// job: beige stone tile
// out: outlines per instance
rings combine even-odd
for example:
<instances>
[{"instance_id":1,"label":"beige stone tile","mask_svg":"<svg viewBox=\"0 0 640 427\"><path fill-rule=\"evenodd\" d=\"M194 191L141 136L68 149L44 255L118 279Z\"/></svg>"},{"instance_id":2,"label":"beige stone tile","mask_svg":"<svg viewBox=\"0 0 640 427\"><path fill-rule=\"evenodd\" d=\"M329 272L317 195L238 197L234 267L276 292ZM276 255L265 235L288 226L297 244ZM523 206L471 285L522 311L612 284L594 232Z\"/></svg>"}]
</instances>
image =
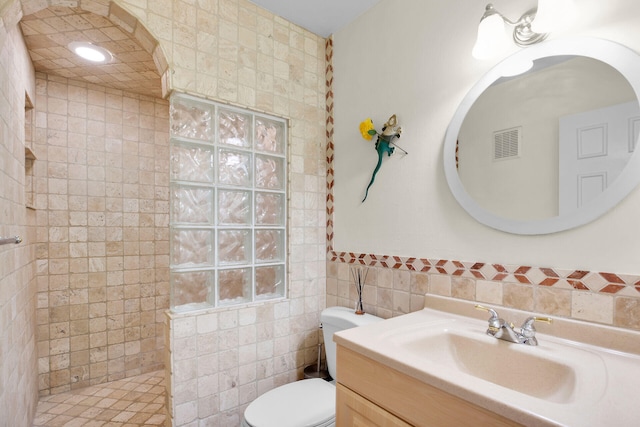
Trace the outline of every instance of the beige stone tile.
<instances>
[{"instance_id":1,"label":"beige stone tile","mask_svg":"<svg viewBox=\"0 0 640 427\"><path fill-rule=\"evenodd\" d=\"M404 291L407 292L410 290L411 282L411 275L409 271L401 270L392 270L393 274L393 286L394 290Z\"/></svg>"},{"instance_id":2,"label":"beige stone tile","mask_svg":"<svg viewBox=\"0 0 640 427\"><path fill-rule=\"evenodd\" d=\"M431 275L430 278L429 288L429 292L437 295L446 296L451 296L451 277L444 275L439 274L435 275Z\"/></svg>"},{"instance_id":3,"label":"beige stone tile","mask_svg":"<svg viewBox=\"0 0 640 427\"><path fill-rule=\"evenodd\" d=\"M640 299L635 297L615 297L615 311L613 324L616 326L634 329L640 329Z\"/></svg>"},{"instance_id":4,"label":"beige stone tile","mask_svg":"<svg viewBox=\"0 0 640 427\"><path fill-rule=\"evenodd\" d=\"M425 273L415 273L411 275L411 293L425 295L428 291L429 279L429 275Z\"/></svg>"},{"instance_id":5,"label":"beige stone tile","mask_svg":"<svg viewBox=\"0 0 640 427\"><path fill-rule=\"evenodd\" d=\"M476 297L477 301L481 302L494 304L498 305L502 305L503 299L503 287L502 283L482 280L478 280L476 283Z\"/></svg>"},{"instance_id":6,"label":"beige stone tile","mask_svg":"<svg viewBox=\"0 0 640 427\"><path fill-rule=\"evenodd\" d=\"M522 285L510 283L505 283L503 289L503 304L508 307L516 308L521 310L532 311L534 307L534 302L533 287L528 285Z\"/></svg>"},{"instance_id":7,"label":"beige stone tile","mask_svg":"<svg viewBox=\"0 0 640 427\"><path fill-rule=\"evenodd\" d=\"M572 292L571 317L578 319L592 321L600 323L613 324L613 317L614 297L610 295L604 295L588 292Z\"/></svg>"},{"instance_id":8,"label":"beige stone tile","mask_svg":"<svg viewBox=\"0 0 640 427\"><path fill-rule=\"evenodd\" d=\"M551 315L567 317L571 315L571 305L572 291L561 289L555 289L555 287L538 287L535 291L535 311Z\"/></svg>"},{"instance_id":9,"label":"beige stone tile","mask_svg":"<svg viewBox=\"0 0 640 427\"><path fill-rule=\"evenodd\" d=\"M474 300L476 297L476 281L473 279L454 276L451 281L451 296L458 298L469 300Z\"/></svg>"},{"instance_id":10,"label":"beige stone tile","mask_svg":"<svg viewBox=\"0 0 640 427\"><path fill-rule=\"evenodd\" d=\"M410 312L410 294L407 292L397 291L393 290L393 307L394 313L398 313L395 315L405 314Z\"/></svg>"}]
</instances>

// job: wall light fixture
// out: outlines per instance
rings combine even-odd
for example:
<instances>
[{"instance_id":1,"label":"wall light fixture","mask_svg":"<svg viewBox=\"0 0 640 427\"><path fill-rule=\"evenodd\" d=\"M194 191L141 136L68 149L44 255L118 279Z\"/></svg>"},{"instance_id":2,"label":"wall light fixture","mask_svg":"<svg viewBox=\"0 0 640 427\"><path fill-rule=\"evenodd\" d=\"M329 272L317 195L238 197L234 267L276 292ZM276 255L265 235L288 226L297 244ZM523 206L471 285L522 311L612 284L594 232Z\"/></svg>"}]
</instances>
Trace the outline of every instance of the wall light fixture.
<instances>
[{"instance_id":1,"label":"wall light fixture","mask_svg":"<svg viewBox=\"0 0 640 427\"><path fill-rule=\"evenodd\" d=\"M488 4L478 26L478 36L471 55L478 59L486 59L494 57L505 51L508 45L506 30L509 26L513 28L512 40L518 47L524 47L544 41L550 32L555 30L561 25L566 25L573 15L573 0L538 0L538 6L527 11L516 21L511 21L495 9L493 4Z\"/></svg>"}]
</instances>

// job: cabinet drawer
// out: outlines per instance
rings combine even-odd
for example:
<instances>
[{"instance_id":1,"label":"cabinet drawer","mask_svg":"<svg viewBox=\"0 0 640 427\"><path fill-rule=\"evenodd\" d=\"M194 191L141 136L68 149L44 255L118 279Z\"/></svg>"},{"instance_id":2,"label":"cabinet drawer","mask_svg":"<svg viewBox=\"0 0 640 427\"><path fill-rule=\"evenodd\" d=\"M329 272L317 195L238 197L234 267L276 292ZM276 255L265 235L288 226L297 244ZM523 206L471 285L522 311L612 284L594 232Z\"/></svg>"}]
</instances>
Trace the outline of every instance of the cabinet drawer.
<instances>
[{"instance_id":1,"label":"cabinet drawer","mask_svg":"<svg viewBox=\"0 0 640 427\"><path fill-rule=\"evenodd\" d=\"M337 390L336 425L340 427L411 427L409 424L350 390L341 384L337 384Z\"/></svg>"}]
</instances>

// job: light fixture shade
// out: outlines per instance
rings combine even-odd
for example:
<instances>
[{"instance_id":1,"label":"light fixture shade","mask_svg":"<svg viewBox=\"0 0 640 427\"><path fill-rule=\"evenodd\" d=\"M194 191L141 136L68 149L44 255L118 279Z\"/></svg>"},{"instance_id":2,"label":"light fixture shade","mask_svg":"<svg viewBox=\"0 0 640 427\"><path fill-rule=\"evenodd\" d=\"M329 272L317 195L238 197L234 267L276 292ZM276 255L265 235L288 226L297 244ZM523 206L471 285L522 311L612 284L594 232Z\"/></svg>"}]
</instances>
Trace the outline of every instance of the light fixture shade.
<instances>
[{"instance_id":1,"label":"light fixture shade","mask_svg":"<svg viewBox=\"0 0 640 427\"><path fill-rule=\"evenodd\" d=\"M538 6L536 15L531 25L531 30L536 33L550 33L568 25L573 21L575 13L575 7L574 0L538 0Z\"/></svg>"},{"instance_id":2,"label":"light fixture shade","mask_svg":"<svg viewBox=\"0 0 640 427\"><path fill-rule=\"evenodd\" d=\"M497 12L489 13L489 7L481 20L478 29L478 36L472 52L473 57L477 59L488 59L497 55L505 49L507 43L505 31L505 23L501 15Z\"/></svg>"}]
</instances>

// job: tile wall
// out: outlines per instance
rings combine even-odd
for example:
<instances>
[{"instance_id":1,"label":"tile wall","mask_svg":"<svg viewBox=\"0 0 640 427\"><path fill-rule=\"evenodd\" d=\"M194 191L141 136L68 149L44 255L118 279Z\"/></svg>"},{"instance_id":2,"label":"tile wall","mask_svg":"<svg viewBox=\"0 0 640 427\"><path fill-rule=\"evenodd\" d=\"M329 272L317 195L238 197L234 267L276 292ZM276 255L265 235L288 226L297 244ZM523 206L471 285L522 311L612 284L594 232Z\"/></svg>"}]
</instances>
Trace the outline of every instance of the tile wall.
<instances>
[{"instance_id":1,"label":"tile wall","mask_svg":"<svg viewBox=\"0 0 640 427\"><path fill-rule=\"evenodd\" d=\"M25 92L33 99L33 73L20 32L11 20L5 20L4 25L0 25L0 237L22 236L23 242L18 245L12 244L0 246L0 427L30 426L34 415L38 397L37 380L37 357L35 333L35 297L36 293L35 262L35 212L26 208L25 170Z\"/></svg>"},{"instance_id":2,"label":"tile wall","mask_svg":"<svg viewBox=\"0 0 640 427\"><path fill-rule=\"evenodd\" d=\"M491 306L503 306L531 312L592 322L624 328L640 330L640 276L599 272L568 270L515 265L507 265L373 255L331 252L327 273L327 305L354 306L356 295L350 270L356 266L368 270L363 296L365 311L387 318L423 309L422 296L426 293L475 301Z\"/></svg>"},{"instance_id":3,"label":"tile wall","mask_svg":"<svg viewBox=\"0 0 640 427\"><path fill-rule=\"evenodd\" d=\"M42 396L162 369L164 341L164 311L169 305L168 187L169 147L168 142L169 110L167 101L38 73L36 79L36 123L34 148L38 156L35 174L35 203L37 219L37 319L39 387Z\"/></svg>"},{"instance_id":4,"label":"tile wall","mask_svg":"<svg viewBox=\"0 0 640 427\"><path fill-rule=\"evenodd\" d=\"M173 70L172 89L289 119L288 257L288 299L223 309L206 310L188 314L173 314L168 317L167 378L169 382L169 415L174 426L208 425L237 427L248 404L259 395L279 385L302 378L304 367L314 362L317 354L319 315L325 304L326 289L325 202L326 197L325 72L324 40L244 0L221 0L213 2L172 1L161 7L152 2L132 4L130 9L138 16L146 16L144 22L166 50Z\"/></svg>"}]
</instances>

